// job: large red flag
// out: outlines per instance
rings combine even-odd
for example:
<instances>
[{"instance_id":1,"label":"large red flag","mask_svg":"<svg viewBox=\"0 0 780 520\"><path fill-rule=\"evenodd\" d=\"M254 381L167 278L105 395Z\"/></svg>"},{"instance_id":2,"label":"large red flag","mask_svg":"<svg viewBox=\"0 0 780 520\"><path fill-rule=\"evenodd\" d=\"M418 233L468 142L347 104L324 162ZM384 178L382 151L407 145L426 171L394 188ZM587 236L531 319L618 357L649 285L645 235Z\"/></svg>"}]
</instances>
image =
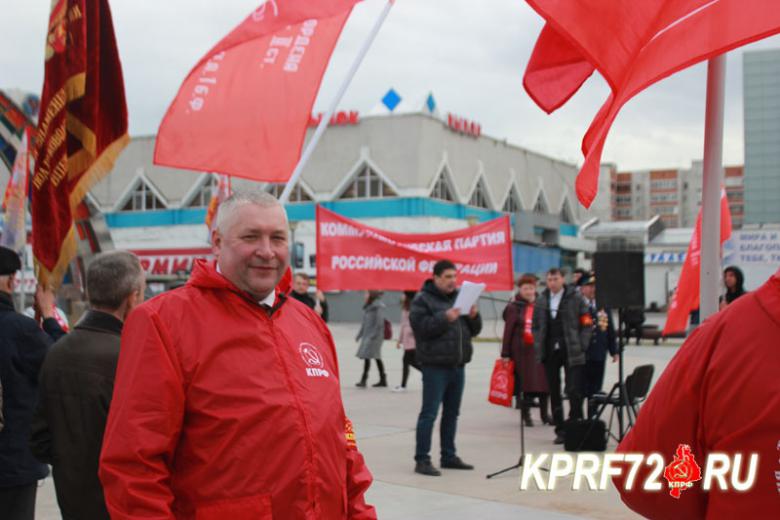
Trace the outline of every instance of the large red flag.
<instances>
[{"instance_id":1,"label":"large red flag","mask_svg":"<svg viewBox=\"0 0 780 520\"><path fill-rule=\"evenodd\" d=\"M331 53L352 8L360 0L268 0L204 56L185 79L160 126L156 142L154 163L171 167L216 172L265 182L284 182L288 180L299 158L312 106Z\"/></svg>"},{"instance_id":2,"label":"large red flag","mask_svg":"<svg viewBox=\"0 0 780 520\"><path fill-rule=\"evenodd\" d=\"M582 149L585 160L576 182L577 195L582 204L589 207L597 193L599 168L603 147L610 127L622 106L635 95L650 85L682 69L735 48L780 32L780 10L776 2L765 0L657 0L653 1L599 0L562 1L558 0L526 0L547 22L538 39L524 76L524 87L537 104L549 113L561 106L572 96L595 69L601 73L613 91L594 119L582 142Z\"/></svg>"},{"instance_id":3,"label":"large red flag","mask_svg":"<svg viewBox=\"0 0 780 520\"><path fill-rule=\"evenodd\" d=\"M700 209L694 231L674 294L668 310L667 319L663 331L664 336L671 333L685 331L690 312L699 308L700 292L700 265L702 213ZM722 190L721 195L720 245L730 238L732 230L731 215L725 190Z\"/></svg>"},{"instance_id":4,"label":"large red flag","mask_svg":"<svg viewBox=\"0 0 780 520\"><path fill-rule=\"evenodd\" d=\"M72 215L91 186L112 169L115 160L128 141L127 128L127 114L122 73L107 0L56 0L52 5L46 44L45 74L36 142L35 172L31 181L32 199L33 248L39 283L59 285L70 260L77 254Z\"/></svg>"}]
</instances>

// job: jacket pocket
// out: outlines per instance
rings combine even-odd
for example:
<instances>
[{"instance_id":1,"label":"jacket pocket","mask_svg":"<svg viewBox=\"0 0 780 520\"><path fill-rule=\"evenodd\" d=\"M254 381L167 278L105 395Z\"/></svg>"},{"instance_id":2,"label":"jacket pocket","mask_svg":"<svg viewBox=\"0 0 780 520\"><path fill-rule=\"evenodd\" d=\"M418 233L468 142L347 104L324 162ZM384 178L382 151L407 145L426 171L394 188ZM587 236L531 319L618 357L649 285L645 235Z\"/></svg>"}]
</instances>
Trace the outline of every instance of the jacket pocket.
<instances>
[{"instance_id":1,"label":"jacket pocket","mask_svg":"<svg viewBox=\"0 0 780 520\"><path fill-rule=\"evenodd\" d=\"M232 499L228 499L211 502L196 507L195 520L273 520L271 496L268 494L264 494Z\"/></svg>"}]
</instances>

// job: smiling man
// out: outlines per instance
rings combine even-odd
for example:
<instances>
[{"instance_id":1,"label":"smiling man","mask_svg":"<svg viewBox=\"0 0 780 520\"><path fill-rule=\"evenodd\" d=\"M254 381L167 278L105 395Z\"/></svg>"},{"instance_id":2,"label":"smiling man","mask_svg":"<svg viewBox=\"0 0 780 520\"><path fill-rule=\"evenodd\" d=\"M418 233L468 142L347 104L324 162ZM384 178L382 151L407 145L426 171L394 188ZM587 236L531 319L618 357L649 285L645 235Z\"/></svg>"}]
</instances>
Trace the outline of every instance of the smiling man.
<instances>
[{"instance_id":1,"label":"smiling man","mask_svg":"<svg viewBox=\"0 0 780 520\"><path fill-rule=\"evenodd\" d=\"M286 297L277 287L289 264L288 226L284 209L275 198L263 192L235 193L220 206L212 239L217 261L197 263L188 284L137 307L124 328L115 389L101 459L100 475L109 512L114 519L170 518L225 519L285 518L376 519L374 508L365 504L364 494L372 479L356 446L352 427L345 415L341 398L335 347L324 323L304 304Z\"/></svg>"}]
</instances>

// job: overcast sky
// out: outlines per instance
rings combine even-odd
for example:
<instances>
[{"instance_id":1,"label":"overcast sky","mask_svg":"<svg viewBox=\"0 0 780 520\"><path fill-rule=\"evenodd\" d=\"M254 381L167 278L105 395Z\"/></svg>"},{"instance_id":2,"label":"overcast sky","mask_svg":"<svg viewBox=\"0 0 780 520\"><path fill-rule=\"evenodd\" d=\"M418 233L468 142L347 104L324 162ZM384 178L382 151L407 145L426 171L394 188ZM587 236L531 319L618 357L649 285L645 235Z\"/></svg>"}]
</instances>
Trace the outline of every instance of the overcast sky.
<instances>
[{"instance_id":1,"label":"overcast sky","mask_svg":"<svg viewBox=\"0 0 780 520\"><path fill-rule=\"evenodd\" d=\"M567 105L550 117L535 106L522 88L522 75L543 22L522 0L398 0L341 104L343 108L368 112L392 85L406 99L419 99L432 90L440 109L480 122L484 133L572 163L581 164L580 144L582 136L609 92L605 82L596 73ZM165 110L192 66L214 44L262 2L258 0L112 0L111 5L125 77L132 135L154 134ZM706 65L700 64L667 79L640 94L624 107L608 138L603 159L617 163L620 169L684 167L702 155ZM0 0L4 28L0 33L0 87L40 92L43 76L43 50L50 0ZM366 0L356 7L335 50L314 110L324 110L384 4L384 0ZM775 37L728 54L724 156L725 164L743 164L742 79L742 54L746 49L780 48L780 38Z\"/></svg>"}]
</instances>

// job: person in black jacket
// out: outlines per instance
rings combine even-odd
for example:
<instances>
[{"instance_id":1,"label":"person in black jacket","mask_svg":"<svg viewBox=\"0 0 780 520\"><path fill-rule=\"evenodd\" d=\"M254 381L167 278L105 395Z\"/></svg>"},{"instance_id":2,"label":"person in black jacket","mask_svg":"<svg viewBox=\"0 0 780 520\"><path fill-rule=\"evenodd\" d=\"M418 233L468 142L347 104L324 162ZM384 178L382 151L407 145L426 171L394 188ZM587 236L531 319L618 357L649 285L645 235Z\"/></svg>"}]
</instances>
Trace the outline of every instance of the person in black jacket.
<instances>
[{"instance_id":1,"label":"person in black jacket","mask_svg":"<svg viewBox=\"0 0 780 520\"><path fill-rule=\"evenodd\" d=\"M48 468L33 457L28 445L30 426L38 392L38 373L46 353L52 342L64 334L53 315L54 294L51 290L38 287L36 294L36 303L44 318L41 326L33 319L16 312L12 297L16 272L22 268L18 254L8 248L0 247L0 379L3 385L3 412L5 424L0 434L0 517L4 520L34 520L37 481L47 476Z\"/></svg>"},{"instance_id":2,"label":"person in black jacket","mask_svg":"<svg viewBox=\"0 0 780 520\"><path fill-rule=\"evenodd\" d=\"M618 362L618 349L616 333L612 317L612 310L608 307L599 304L595 299L596 289L596 278L594 274L585 274L580 281L580 292L589 308L593 324L590 344L586 352L586 361L584 371L584 396L588 401L588 417L593 416L597 409L591 403L592 396L602 390L607 354L611 357L613 363Z\"/></svg>"},{"instance_id":3,"label":"person in black jacket","mask_svg":"<svg viewBox=\"0 0 780 520\"><path fill-rule=\"evenodd\" d=\"M471 339L481 331L482 323L476 307L472 307L468 316L461 316L459 309L453 307L457 295L456 282L456 266L446 259L435 263L432 279L427 280L411 304L410 321L416 344L416 361L421 367L423 382L422 405L416 428L415 472L436 477L442 473L431 464L430 453L433 427L441 404L442 416L440 427L441 439L441 467L455 469L473 469L472 465L464 463L456 454L455 437L459 412L465 381L465 365L471 360L473 349Z\"/></svg>"},{"instance_id":4,"label":"person in black jacket","mask_svg":"<svg viewBox=\"0 0 780 520\"><path fill-rule=\"evenodd\" d=\"M588 306L580 294L570 286L565 284L560 268L551 268L546 275L547 289L538 297L534 310L532 328L534 339L534 346L537 360L544 364L549 388L556 435L554 443L564 444L564 421L560 369L564 369L566 394L569 400L569 420L583 419L582 405L583 397L583 372L586 358L585 353L589 346L593 323Z\"/></svg>"},{"instance_id":5,"label":"person in black jacket","mask_svg":"<svg viewBox=\"0 0 780 520\"><path fill-rule=\"evenodd\" d=\"M322 318L324 322L328 323L328 305L324 295L321 291L317 290L314 296L310 295L308 291L310 284L310 278L305 272L297 272L293 279L293 286L289 295L293 298L303 303L312 309Z\"/></svg>"},{"instance_id":6,"label":"person in black jacket","mask_svg":"<svg viewBox=\"0 0 780 520\"><path fill-rule=\"evenodd\" d=\"M744 288L744 275L741 269L736 266L727 266L723 272L723 279L726 290L726 293L720 298L720 309L731 303L748 292Z\"/></svg>"},{"instance_id":7,"label":"person in black jacket","mask_svg":"<svg viewBox=\"0 0 780 520\"><path fill-rule=\"evenodd\" d=\"M87 272L87 291L90 308L76 325L73 332L56 342L47 354L40 373L39 401L32 424L30 447L33 455L42 462L52 465L58 504L64 519L110 520L105 504L102 487L98 478L98 463L106 421L113 392L114 380L120 349L120 339L123 322L132 309L143 301L145 286L144 274L138 259L134 254L124 251L113 251L97 255L89 265Z\"/></svg>"}]
</instances>

